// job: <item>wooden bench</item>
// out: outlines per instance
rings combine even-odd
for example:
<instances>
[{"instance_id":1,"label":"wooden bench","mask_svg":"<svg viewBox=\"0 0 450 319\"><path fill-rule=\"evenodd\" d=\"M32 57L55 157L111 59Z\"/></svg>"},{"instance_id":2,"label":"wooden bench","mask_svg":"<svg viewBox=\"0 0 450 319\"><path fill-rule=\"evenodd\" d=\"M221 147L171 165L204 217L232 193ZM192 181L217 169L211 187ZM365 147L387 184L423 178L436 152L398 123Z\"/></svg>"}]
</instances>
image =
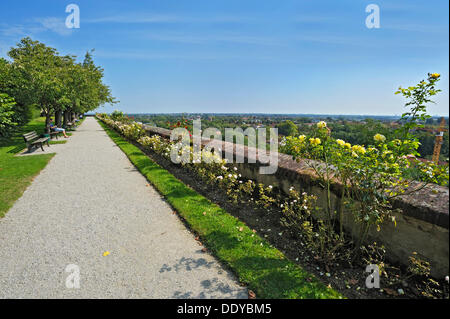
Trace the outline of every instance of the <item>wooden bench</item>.
<instances>
[{"instance_id":1,"label":"wooden bench","mask_svg":"<svg viewBox=\"0 0 450 319\"><path fill-rule=\"evenodd\" d=\"M64 134L63 133L62 131L50 131L50 139L53 139L51 138L56 137L56 139L58 139L58 135L60 134Z\"/></svg>"},{"instance_id":2,"label":"wooden bench","mask_svg":"<svg viewBox=\"0 0 450 319\"><path fill-rule=\"evenodd\" d=\"M42 151L44 151L43 144L46 143L49 147L49 137L46 137L40 138L35 131L33 131L22 135L27 145L28 151L31 152L32 148L35 147L41 147Z\"/></svg>"},{"instance_id":3,"label":"wooden bench","mask_svg":"<svg viewBox=\"0 0 450 319\"><path fill-rule=\"evenodd\" d=\"M73 129L75 126L74 122L67 122L65 126L66 129Z\"/></svg>"}]
</instances>

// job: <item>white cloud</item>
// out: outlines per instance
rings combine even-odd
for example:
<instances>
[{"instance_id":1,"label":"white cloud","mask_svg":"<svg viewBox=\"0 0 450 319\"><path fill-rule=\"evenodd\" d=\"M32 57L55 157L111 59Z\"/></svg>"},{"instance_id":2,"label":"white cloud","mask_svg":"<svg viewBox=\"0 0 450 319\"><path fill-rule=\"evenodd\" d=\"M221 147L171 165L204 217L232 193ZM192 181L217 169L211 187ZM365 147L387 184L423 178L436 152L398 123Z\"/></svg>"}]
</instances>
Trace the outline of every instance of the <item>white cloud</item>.
<instances>
[{"instance_id":1,"label":"white cloud","mask_svg":"<svg viewBox=\"0 0 450 319\"><path fill-rule=\"evenodd\" d=\"M66 27L64 19L55 17L47 17L43 18L38 18L34 19L30 22L22 24L10 25L0 24L0 34L5 37L14 37L33 36L39 33L50 31L58 34L63 36L67 36L71 34L73 29L70 29Z\"/></svg>"},{"instance_id":2,"label":"white cloud","mask_svg":"<svg viewBox=\"0 0 450 319\"><path fill-rule=\"evenodd\" d=\"M71 34L73 29L67 28L65 24L65 20L61 18L53 17L48 17L44 18L40 18L35 20L46 30L44 31L51 31L56 33L60 35L66 36Z\"/></svg>"},{"instance_id":3,"label":"white cloud","mask_svg":"<svg viewBox=\"0 0 450 319\"><path fill-rule=\"evenodd\" d=\"M84 19L83 22L86 23L115 23L138 24L165 23L218 23L250 21L250 19L242 17L234 16L216 16L202 17L184 16L165 14L143 13L124 13L120 15L105 16L96 18Z\"/></svg>"},{"instance_id":4,"label":"white cloud","mask_svg":"<svg viewBox=\"0 0 450 319\"><path fill-rule=\"evenodd\" d=\"M0 27L0 30L1 34L7 37L11 37L20 36L26 33L24 26L18 25L13 25L15 26Z\"/></svg>"}]
</instances>

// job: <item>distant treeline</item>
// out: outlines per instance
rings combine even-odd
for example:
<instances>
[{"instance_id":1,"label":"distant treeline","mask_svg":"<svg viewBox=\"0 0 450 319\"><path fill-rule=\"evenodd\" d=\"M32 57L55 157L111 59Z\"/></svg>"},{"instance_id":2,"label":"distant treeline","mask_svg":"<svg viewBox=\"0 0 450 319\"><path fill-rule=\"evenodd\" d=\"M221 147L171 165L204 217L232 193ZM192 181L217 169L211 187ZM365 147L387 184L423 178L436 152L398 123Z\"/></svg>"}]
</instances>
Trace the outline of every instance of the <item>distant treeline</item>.
<instances>
[{"instance_id":1,"label":"distant treeline","mask_svg":"<svg viewBox=\"0 0 450 319\"><path fill-rule=\"evenodd\" d=\"M130 113L126 115L142 118L156 118L160 119L164 118L168 119L179 118L197 118L206 119L214 117L218 117L224 119L231 119L235 118L238 119L245 118L272 121L294 120L298 122L317 122L322 120L327 121L345 120L352 121L363 121L367 119L371 119L386 122L399 121L401 116L394 115L346 115L324 114L280 114L258 113L134 113L136 114ZM440 120L441 116L432 116L431 121L438 123ZM448 125L448 117L445 118Z\"/></svg>"}]
</instances>

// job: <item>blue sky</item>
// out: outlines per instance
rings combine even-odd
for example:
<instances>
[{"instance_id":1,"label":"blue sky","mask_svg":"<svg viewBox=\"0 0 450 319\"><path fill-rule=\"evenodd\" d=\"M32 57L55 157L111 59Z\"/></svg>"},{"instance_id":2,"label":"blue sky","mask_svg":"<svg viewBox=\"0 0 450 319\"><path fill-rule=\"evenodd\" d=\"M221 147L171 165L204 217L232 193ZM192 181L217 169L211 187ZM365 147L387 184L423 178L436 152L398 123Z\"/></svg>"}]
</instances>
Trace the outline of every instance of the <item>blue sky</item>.
<instances>
[{"instance_id":1,"label":"blue sky","mask_svg":"<svg viewBox=\"0 0 450 319\"><path fill-rule=\"evenodd\" d=\"M94 60L105 69L105 80L120 104L99 109L108 112L117 108L130 113L159 113L182 112L360 114L389 115L401 114L404 110L404 99L393 92L400 86L410 86L425 78L429 71L443 74L439 86L443 91L429 110L431 114L448 116L449 96L449 0L418 1L414 0L385 1L337 0L216 0L80 1L42 0L38 1L10 0L2 3L0 14L0 56L5 57L7 50L25 36L30 36L58 49L63 54L72 53L81 57L87 50L95 48ZM368 29L365 25L367 4L376 3L380 8L380 29ZM65 9L72 2L80 7L80 29L66 29L64 22L68 14Z\"/></svg>"}]
</instances>

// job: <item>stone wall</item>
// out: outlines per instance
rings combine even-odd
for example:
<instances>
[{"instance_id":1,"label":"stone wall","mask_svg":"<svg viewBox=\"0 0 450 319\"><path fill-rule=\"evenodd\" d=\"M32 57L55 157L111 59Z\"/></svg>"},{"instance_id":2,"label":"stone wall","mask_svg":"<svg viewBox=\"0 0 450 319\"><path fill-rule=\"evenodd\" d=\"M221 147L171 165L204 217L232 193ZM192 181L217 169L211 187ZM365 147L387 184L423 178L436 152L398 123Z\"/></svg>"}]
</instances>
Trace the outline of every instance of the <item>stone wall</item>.
<instances>
[{"instance_id":1,"label":"stone wall","mask_svg":"<svg viewBox=\"0 0 450 319\"><path fill-rule=\"evenodd\" d=\"M373 230L369 233L369 237L385 246L389 258L393 261L403 264L408 263L408 258L413 252L417 252L419 256L430 262L433 276L441 278L449 274L449 188L436 185L427 185L426 187L410 195L401 197L393 202L393 207L402 209L402 213L396 215L397 226L390 222L386 222L379 232ZM274 174L264 175L259 173L260 163L257 158L252 157L253 152L248 152L248 147L235 144L232 148L234 156L239 150L244 152L244 163L235 164L244 176L262 183L279 187L286 192L292 186L299 190L318 196L318 205L325 207L326 203L326 192L319 184L313 173L309 170L304 162L295 162L289 155L277 153L278 163L278 169ZM338 184L332 184L332 206L336 211L340 206L340 197L342 186ZM357 230L354 223L352 214L344 211L344 226L346 230L356 236ZM154 127L144 126L149 135L158 134L166 138L170 138L170 130ZM411 182L411 190L421 185L419 183ZM226 142L222 142L222 151L225 158ZM202 138L202 144L205 145L212 140Z\"/></svg>"}]
</instances>

